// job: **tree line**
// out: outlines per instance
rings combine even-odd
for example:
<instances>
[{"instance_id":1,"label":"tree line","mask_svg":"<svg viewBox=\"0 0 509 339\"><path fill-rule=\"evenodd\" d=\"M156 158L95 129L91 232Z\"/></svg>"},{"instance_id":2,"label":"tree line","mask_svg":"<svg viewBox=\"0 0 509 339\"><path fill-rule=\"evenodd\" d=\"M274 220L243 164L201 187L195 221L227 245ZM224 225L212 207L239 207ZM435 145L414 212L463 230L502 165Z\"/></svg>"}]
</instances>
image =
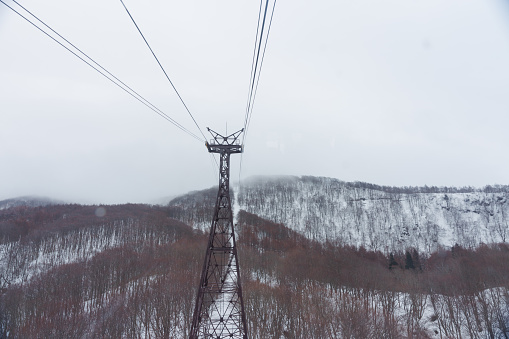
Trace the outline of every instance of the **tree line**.
<instances>
[{"instance_id":1,"label":"tree line","mask_svg":"<svg viewBox=\"0 0 509 339\"><path fill-rule=\"evenodd\" d=\"M337 241L320 242L311 240L283 225L264 220L256 215L241 210L237 226L240 265L250 338L434 338L509 338L509 246L505 244L482 245L476 248L465 248L459 245L427 254L412 248L387 254L360 247L349 246ZM207 238L206 233L196 230L170 217L173 212L170 208L139 205L106 206L106 213L102 218L95 215L97 206L62 206L43 209L37 208L0 212L2 224L24 219L28 224L20 238L4 236L0 254L2 272L10 272L0 290L0 338L184 338L188 335ZM41 253L16 266L28 277L18 280L15 270L5 267L14 263L4 260L15 250ZM37 258L58 257L58 253L75 251L83 247L90 249L91 255L69 257L37 269Z\"/></svg>"}]
</instances>

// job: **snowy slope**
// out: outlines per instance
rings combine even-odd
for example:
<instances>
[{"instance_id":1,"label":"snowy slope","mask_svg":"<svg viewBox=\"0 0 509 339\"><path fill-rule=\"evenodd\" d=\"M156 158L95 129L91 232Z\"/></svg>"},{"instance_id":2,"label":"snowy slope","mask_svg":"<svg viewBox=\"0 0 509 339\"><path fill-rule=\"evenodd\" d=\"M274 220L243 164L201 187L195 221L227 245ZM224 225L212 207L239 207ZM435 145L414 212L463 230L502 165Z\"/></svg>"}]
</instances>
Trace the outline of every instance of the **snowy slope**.
<instances>
[{"instance_id":1,"label":"snowy slope","mask_svg":"<svg viewBox=\"0 0 509 339\"><path fill-rule=\"evenodd\" d=\"M234 210L241 209L277 223L281 223L311 239L322 241L333 241L385 252L400 251L412 247L422 252L430 253L441 247L450 247L456 244L472 248L482 243L505 242L509 240L509 190L508 186L488 187L483 189L463 188L403 188L383 187L362 183L350 183L330 178L282 176L278 177L259 177L248 179L233 190L238 193L234 200ZM173 216L199 229L208 230L215 196L213 189L193 193L173 200L169 205L181 209ZM191 201L192 209L185 208Z\"/></svg>"},{"instance_id":2,"label":"snowy slope","mask_svg":"<svg viewBox=\"0 0 509 339\"><path fill-rule=\"evenodd\" d=\"M296 177L260 177L245 182L240 188L237 201L241 209L278 223L283 223L311 239L337 241L374 250L390 251L401 250L411 247L429 253L441 246L450 247L457 243L466 247L472 247L484 243L504 242L509 240L509 192L488 193L480 190L455 194L456 189L441 189L452 193L420 193L418 189L398 190L380 187L374 189L367 185L356 183L346 183L332 178Z\"/></svg>"}]
</instances>

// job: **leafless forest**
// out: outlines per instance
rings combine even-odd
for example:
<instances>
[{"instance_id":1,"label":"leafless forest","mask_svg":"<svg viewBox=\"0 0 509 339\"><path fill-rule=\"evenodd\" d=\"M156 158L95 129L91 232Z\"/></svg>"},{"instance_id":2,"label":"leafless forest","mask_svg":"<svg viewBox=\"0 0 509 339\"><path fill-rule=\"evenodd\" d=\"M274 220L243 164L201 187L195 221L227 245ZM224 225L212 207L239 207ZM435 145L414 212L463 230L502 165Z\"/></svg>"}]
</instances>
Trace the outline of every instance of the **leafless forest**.
<instances>
[{"instance_id":1,"label":"leafless forest","mask_svg":"<svg viewBox=\"0 0 509 339\"><path fill-rule=\"evenodd\" d=\"M424 255L412 248L390 254L347 246L338 242L320 242L311 240L281 224L276 224L241 210L237 225L240 263L250 338L509 338L509 247L507 243L484 245L469 249L458 246ZM0 338L185 338L188 334L206 242L206 234L172 218L176 208L141 205L105 206L105 215L97 214L97 206L55 205L43 207L11 207L0 212Z\"/></svg>"}]
</instances>

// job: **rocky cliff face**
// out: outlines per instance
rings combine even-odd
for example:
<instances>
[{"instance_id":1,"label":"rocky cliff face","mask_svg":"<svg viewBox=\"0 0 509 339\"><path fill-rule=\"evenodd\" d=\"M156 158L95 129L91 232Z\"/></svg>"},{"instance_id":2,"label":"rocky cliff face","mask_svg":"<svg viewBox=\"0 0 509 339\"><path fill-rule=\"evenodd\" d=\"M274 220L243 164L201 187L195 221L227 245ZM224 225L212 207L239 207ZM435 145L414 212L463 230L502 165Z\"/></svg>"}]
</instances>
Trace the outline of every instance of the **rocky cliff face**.
<instances>
[{"instance_id":1,"label":"rocky cliff face","mask_svg":"<svg viewBox=\"0 0 509 339\"><path fill-rule=\"evenodd\" d=\"M330 178L304 177L286 177L258 177L247 180L239 187L234 188L237 193L234 203L236 211L240 209L277 223L281 223L311 239L335 242L386 252L399 251L412 247L422 252L430 253L442 247L450 247L456 244L466 247L474 247L482 243L505 242L509 240L509 186L486 187L482 189L435 187L407 187L403 188L387 187L358 182L350 183ZM177 208L174 216L201 229L207 229L210 224L211 213L216 197L210 189L173 200L169 205ZM187 205L193 200L193 209L189 210Z\"/></svg>"}]
</instances>

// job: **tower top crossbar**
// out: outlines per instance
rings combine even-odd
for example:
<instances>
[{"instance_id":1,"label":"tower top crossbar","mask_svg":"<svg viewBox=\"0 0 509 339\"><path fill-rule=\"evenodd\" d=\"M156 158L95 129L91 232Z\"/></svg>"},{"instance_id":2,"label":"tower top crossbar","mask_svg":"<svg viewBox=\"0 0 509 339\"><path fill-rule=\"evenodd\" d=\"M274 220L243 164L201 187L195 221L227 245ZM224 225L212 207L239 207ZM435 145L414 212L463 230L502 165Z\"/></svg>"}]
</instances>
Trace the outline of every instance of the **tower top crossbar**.
<instances>
[{"instance_id":1,"label":"tower top crossbar","mask_svg":"<svg viewBox=\"0 0 509 339\"><path fill-rule=\"evenodd\" d=\"M245 129L242 129L238 131L227 136L223 136L209 128L206 129L212 134L213 138L210 142L206 142L207 149L211 153L224 153L224 152L232 154L233 153L243 153L243 148L241 144L239 139L240 135Z\"/></svg>"}]
</instances>

